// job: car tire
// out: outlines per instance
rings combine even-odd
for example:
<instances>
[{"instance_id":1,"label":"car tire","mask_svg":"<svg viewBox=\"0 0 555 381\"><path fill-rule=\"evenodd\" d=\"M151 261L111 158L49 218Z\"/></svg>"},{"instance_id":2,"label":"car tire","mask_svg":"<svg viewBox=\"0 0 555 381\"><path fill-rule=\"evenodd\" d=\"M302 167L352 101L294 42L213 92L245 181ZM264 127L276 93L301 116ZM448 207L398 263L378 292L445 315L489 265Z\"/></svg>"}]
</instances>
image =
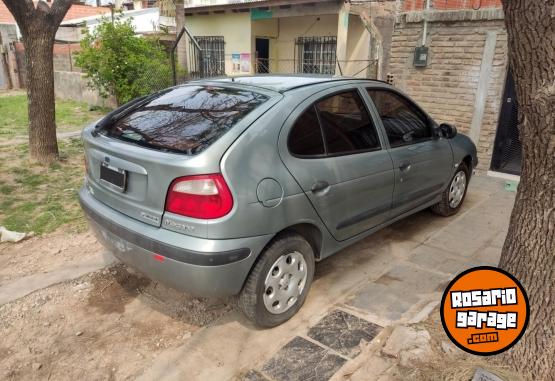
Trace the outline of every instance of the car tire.
<instances>
[{"instance_id":1,"label":"car tire","mask_svg":"<svg viewBox=\"0 0 555 381\"><path fill-rule=\"evenodd\" d=\"M310 288L313 279L315 266L314 253L312 247L301 235L289 233L278 237L265 248L250 273L238 299L238 305L247 318L260 327L269 328L282 324L296 314L303 304Z\"/></svg>"},{"instance_id":2,"label":"car tire","mask_svg":"<svg viewBox=\"0 0 555 381\"><path fill-rule=\"evenodd\" d=\"M447 187L443 192L441 201L431 208L433 212L439 215L447 217L455 214L458 212L462 205L466 196L468 185L470 178L470 172L466 164L463 161L457 168Z\"/></svg>"}]
</instances>

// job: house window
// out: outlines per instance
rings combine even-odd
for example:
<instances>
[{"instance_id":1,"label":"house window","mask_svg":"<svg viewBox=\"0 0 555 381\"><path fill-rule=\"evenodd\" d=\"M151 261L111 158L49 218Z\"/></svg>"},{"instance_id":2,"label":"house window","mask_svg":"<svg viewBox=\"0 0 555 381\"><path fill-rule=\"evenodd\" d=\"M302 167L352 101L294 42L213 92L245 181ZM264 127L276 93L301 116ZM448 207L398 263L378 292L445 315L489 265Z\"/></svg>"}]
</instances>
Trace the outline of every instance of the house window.
<instances>
[{"instance_id":1,"label":"house window","mask_svg":"<svg viewBox=\"0 0 555 381\"><path fill-rule=\"evenodd\" d=\"M202 63L203 71L206 76L214 76L225 75L225 44L223 36L194 36L202 51Z\"/></svg>"},{"instance_id":2,"label":"house window","mask_svg":"<svg viewBox=\"0 0 555 381\"><path fill-rule=\"evenodd\" d=\"M298 37L295 41L297 49L297 72L302 73L329 74L335 74L336 62L336 56L337 38L334 36L328 36L324 37Z\"/></svg>"}]
</instances>

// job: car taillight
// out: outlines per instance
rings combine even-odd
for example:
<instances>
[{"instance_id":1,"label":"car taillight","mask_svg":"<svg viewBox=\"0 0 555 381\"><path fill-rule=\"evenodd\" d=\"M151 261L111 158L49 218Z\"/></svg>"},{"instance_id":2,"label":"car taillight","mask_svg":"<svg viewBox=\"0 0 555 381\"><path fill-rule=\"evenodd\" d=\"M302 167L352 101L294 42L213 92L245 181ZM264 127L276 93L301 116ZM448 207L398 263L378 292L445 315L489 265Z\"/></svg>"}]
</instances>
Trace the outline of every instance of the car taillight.
<instances>
[{"instance_id":1,"label":"car taillight","mask_svg":"<svg viewBox=\"0 0 555 381\"><path fill-rule=\"evenodd\" d=\"M173 181L169 189L166 202L166 211L188 217L203 219L214 219L222 217L228 214L231 210L233 206L233 197L222 175L220 174L211 174L209 175L198 175L179 178Z\"/></svg>"}]
</instances>

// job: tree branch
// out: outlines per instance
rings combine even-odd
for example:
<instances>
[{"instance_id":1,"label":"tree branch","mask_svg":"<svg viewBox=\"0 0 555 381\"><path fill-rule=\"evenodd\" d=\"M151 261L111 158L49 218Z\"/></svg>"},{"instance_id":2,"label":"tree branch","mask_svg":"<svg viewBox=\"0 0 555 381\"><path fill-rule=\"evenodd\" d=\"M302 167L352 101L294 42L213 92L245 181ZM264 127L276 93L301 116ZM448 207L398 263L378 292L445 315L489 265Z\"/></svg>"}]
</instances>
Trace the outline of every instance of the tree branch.
<instances>
[{"instance_id":1,"label":"tree branch","mask_svg":"<svg viewBox=\"0 0 555 381\"><path fill-rule=\"evenodd\" d=\"M73 1L71 0L55 0L50 8L50 13L53 17L53 22L56 26L56 29L60 25L71 6Z\"/></svg>"}]
</instances>

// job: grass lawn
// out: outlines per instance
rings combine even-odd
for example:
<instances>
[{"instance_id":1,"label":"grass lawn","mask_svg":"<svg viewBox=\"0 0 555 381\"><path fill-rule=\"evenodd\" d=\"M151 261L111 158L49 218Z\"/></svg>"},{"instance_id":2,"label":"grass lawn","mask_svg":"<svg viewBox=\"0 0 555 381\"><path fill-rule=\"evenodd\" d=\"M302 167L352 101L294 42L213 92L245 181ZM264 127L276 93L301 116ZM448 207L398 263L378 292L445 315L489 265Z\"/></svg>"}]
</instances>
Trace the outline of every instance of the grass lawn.
<instances>
[{"instance_id":1,"label":"grass lawn","mask_svg":"<svg viewBox=\"0 0 555 381\"><path fill-rule=\"evenodd\" d=\"M27 99L26 95L21 94L0 96L0 135L0 140L3 140L16 137L23 137L27 136L28 120ZM64 132L80 130L89 123L93 122L107 113L108 109L102 109L90 111L88 105L80 102L61 100L56 100L56 120L58 132Z\"/></svg>"},{"instance_id":2,"label":"grass lawn","mask_svg":"<svg viewBox=\"0 0 555 381\"><path fill-rule=\"evenodd\" d=\"M83 181L84 167L83 147L79 138L59 141L61 160L47 167L30 163L28 159L28 144L23 144L0 147L0 226L4 226L10 230L25 232L33 231L38 234L51 232L62 226L69 231L77 232L86 230L86 223L78 202L78 191Z\"/></svg>"}]
</instances>

